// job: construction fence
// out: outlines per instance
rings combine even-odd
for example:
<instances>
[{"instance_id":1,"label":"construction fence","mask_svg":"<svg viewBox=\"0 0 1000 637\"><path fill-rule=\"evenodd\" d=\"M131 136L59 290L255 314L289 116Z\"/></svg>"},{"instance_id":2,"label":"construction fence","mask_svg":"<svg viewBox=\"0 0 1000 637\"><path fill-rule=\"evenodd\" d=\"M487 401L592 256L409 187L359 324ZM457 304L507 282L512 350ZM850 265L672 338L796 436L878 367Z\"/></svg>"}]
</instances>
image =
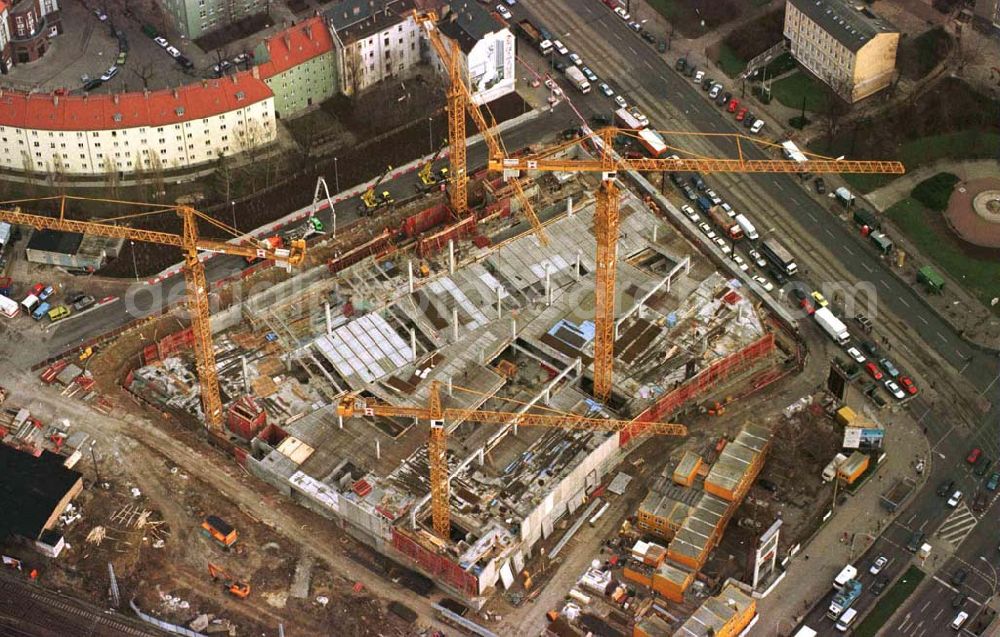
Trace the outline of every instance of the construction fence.
<instances>
[{"instance_id":1,"label":"construction fence","mask_svg":"<svg viewBox=\"0 0 1000 637\"><path fill-rule=\"evenodd\" d=\"M392 544L395 549L419 565L432 578L441 580L451 587L460 591L469 597L474 597L480 594L478 581L476 577L462 569L457 563L422 546L413 539L402 533L395 525L392 529Z\"/></svg>"}]
</instances>

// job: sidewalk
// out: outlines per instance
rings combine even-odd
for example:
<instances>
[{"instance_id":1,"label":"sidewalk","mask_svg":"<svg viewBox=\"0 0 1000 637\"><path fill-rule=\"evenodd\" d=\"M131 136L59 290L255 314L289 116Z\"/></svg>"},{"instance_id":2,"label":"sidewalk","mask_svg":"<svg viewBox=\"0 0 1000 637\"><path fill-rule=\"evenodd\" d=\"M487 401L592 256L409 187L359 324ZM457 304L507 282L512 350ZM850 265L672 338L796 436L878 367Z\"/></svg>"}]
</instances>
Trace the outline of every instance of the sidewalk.
<instances>
[{"instance_id":1,"label":"sidewalk","mask_svg":"<svg viewBox=\"0 0 1000 637\"><path fill-rule=\"evenodd\" d=\"M768 597L758 600L757 611L762 619L750 634L755 636L788 635L801 618L830 588L830 579L847 563L854 561L870 547L874 540L892 521L895 517L906 510L907 504L894 514L889 514L879 503L880 497L898 477L916 477L911 465L916 455L929 456L928 443L917 426L905 412L892 415L885 419L887 456L877 474L843 505L836 510L833 516L810 541L804 545L788 566L786 577ZM854 545L841 541L845 534L849 537L856 534ZM929 466L923 475L930 475Z\"/></svg>"}]
</instances>

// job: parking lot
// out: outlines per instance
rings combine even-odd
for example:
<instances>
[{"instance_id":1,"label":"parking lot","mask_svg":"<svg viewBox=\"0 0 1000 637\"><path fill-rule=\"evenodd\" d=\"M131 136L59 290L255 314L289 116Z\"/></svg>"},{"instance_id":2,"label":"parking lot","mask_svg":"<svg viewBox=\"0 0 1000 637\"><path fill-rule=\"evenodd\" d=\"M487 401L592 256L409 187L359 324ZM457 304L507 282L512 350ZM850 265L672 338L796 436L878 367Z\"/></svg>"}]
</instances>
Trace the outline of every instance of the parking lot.
<instances>
[{"instance_id":1,"label":"parking lot","mask_svg":"<svg viewBox=\"0 0 1000 637\"><path fill-rule=\"evenodd\" d=\"M164 89L190 83L200 78L212 76L211 67L217 62L215 53L204 53L195 45L172 34L163 34L179 53L190 60L193 68L186 70L161 46L142 30L142 23L137 15L127 16L113 10L100 10L103 20L92 10L79 3L65 3L61 8L65 33L51 40L51 47L38 62L13 67L3 81L4 85L15 89L49 91L64 89L72 93L82 93L86 78L98 79L112 66L119 66L119 71L112 79L90 89L92 93ZM117 64L123 51L126 57L122 64Z\"/></svg>"}]
</instances>

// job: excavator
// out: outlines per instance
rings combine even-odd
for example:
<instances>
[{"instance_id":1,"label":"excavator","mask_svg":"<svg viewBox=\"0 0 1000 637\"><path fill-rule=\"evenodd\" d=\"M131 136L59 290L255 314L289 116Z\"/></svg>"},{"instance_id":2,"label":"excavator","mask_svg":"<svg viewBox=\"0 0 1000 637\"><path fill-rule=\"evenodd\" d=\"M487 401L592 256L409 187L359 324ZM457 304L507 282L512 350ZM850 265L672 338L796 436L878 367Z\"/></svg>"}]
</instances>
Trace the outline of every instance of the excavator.
<instances>
[{"instance_id":1,"label":"excavator","mask_svg":"<svg viewBox=\"0 0 1000 637\"><path fill-rule=\"evenodd\" d=\"M210 576L217 581L221 579L228 592L235 597L242 599L246 599L249 595L251 591L250 583L235 579L230 575L221 567L212 563L208 563L208 568Z\"/></svg>"},{"instance_id":2,"label":"excavator","mask_svg":"<svg viewBox=\"0 0 1000 637\"><path fill-rule=\"evenodd\" d=\"M433 165L447 146L447 144L441 146L426 164L422 167L418 173L420 183L416 184L417 190L421 192L429 192L448 180L449 174L449 170L447 166L440 168L436 174L433 170Z\"/></svg>"},{"instance_id":3,"label":"excavator","mask_svg":"<svg viewBox=\"0 0 1000 637\"><path fill-rule=\"evenodd\" d=\"M376 189L389 174L392 170L392 166L388 166L386 170L361 196L362 204L359 208L359 212L363 213L372 211L380 207L394 203L394 199L387 189L376 195Z\"/></svg>"}]
</instances>

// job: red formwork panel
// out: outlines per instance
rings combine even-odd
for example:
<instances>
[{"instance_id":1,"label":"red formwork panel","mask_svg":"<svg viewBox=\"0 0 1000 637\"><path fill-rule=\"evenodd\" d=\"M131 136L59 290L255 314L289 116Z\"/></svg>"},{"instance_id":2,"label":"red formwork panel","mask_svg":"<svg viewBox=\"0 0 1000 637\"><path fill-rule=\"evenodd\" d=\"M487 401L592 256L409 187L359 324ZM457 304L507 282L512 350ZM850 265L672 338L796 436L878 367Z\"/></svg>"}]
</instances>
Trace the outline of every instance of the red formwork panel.
<instances>
[{"instance_id":1,"label":"red formwork panel","mask_svg":"<svg viewBox=\"0 0 1000 637\"><path fill-rule=\"evenodd\" d=\"M646 429L644 423L659 422L663 418L678 411L682 406L725 379L772 353L775 348L774 334L769 332L744 348L716 362L679 387L670 392L638 416L630 427L619 433L619 445L624 446Z\"/></svg>"},{"instance_id":2,"label":"red formwork panel","mask_svg":"<svg viewBox=\"0 0 1000 637\"><path fill-rule=\"evenodd\" d=\"M456 240L474 233L476 229L476 220L472 215L457 223L449 226L431 236L422 238L418 245L418 254L422 257L427 257L436 253L447 245L450 240Z\"/></svg>"},{"instance_id":3,"label":"red formwork panel","mask_svg":"<svg viewBox=\"0 0 1000 637\"><path fill-rule=\"evenodd\" d=\"M469 597L473 597L479 594L477 579L445 556L439 555L423 547L410 537L400 532L398 528L392 527L392 543L395 549L415 562L428 574L447 583L451 587L464 593Z\"/></svg>"}]
</instances>

